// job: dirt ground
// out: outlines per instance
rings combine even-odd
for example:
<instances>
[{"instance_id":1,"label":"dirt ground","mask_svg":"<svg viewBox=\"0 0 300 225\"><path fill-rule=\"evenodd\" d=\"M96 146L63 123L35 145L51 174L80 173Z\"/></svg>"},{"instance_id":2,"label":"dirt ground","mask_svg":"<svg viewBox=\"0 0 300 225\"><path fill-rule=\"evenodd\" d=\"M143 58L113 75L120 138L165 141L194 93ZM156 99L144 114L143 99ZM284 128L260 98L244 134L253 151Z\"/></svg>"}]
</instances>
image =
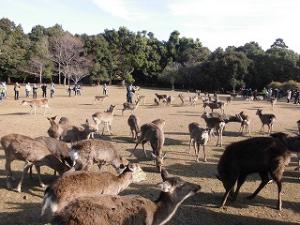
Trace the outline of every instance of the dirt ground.
<instances>
[{"instance_id":1,"label":"dirt ground","mask_svg":"<svg viewBox=\"0 0 300 225\"><path fill-rule=\"evenodd\" d=\"M229 201L226 207L222 209L217 207L220 203L224 190L223 186L220 181L216 179L216 165L225 147L215 147L216 137L207 146L208 162L196 162L194 154L188 154L188 123L197 122L204 126L204 122L200 116L204 110L200 101L196 107L188 105L181 106L178 97L172 106L166 107L153 106L154 93L165 93L176 97L179 92L145 89L141 89L140 94L146 96L146 103L137 109L136 113L142 124L158 118L166 119L165 135L166 139L163 150L167 152L166 167L170 173L181 177L186 180L201 185L202 189L198 194L185 201L179 208L175 216L168 224L177 225L187 224L192 225L262 225L285 225L300 224L300 173L294 170L296 163L296 159L293 155L290 165L285 170L283 184L283 211L276 210L277 192L277 187L274 183L266 186L255 199L250 201L244 198L257 188L260 182L255 175L249 177L243 187L237 201L233 203ZM109 87L109 98L102 104L98 103L94 104L94 96L102 94L102 87L83 87L82 96L68 98L64 87L59 87L55 98L49 100L50 110L44 117L39 109L37 116L28 114L29 108L19 104L24 97L24 87L22 87L21 97L19 101L13 101L12 87L9 87L9 96L7 100L0 104L0 136L12 133L18 133L33 137L46 136L49 123L46 116L67 116L73 124L80 125L95 112L107 109L110 104L118 104L112 127L113 135L102 137L114 142L122 154L131 161L138 162L147 173L147 180L137 185L133 185L122 194L135 193L155 200L159 192L155 185L162 180L152 161L145 158L140 145L134 156L129 157L135 144L131 141L127 119L130 114L128 110L121 116L122 104L125 100L126 90L120 87ZM5 163L4 152L0 150L0 224L11 225L40 224L39 217L44 189L38 186L38 180L35 174L32 181L29 177L24 178L23 192L19 193L6 189L4 163ZM300 106L279 101L275 106L274 112L277 118L274 130L286 132L295 135L296 131L296 121L300 119ZM273 112L270 104L266 102L249 102L236 99L226 106L225 113L235 114L243 110L252 117L252 136L261 136L259 119L255 114L257 108L261 108L266 112ZM224 145L246 138L238 136L239 124L230 123L226 128L224 139ZM53 180L53 171L43 166L42 171L42 178L47 184ZM15 161L12 165L13 174L20 179L23 162ZM147 150L150 151L150 145L145 145Z\"/></svg>"}]
</instances>

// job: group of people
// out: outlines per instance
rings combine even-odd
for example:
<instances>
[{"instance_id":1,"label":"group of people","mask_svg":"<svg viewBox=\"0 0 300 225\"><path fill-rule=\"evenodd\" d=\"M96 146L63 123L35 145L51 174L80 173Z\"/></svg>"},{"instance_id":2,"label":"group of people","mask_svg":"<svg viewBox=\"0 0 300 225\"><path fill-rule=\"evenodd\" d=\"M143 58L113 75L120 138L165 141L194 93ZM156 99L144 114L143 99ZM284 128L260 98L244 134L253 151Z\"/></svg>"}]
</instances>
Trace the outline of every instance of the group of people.
<instances>
[{"instance_id":1,"label":"group of people","mask_svg":"<svg viewBox=\"0 0 300 225\"><path fill-rule=\"evenodd\" d=\"M80 84L75 84L73 87L69 86L67 90L68 92L68 96L70 97L72 96L72 92L73 90L75 97L76 95L81 96L81 88Z\"/></svg>"},{"instance_id":2,"label":"group of people","mask_svg":"<svg viewBox=\"0 0 300 225\"><path fill-rule=\"evenodd\" d=\"M287 103L291 102L292 100L294 104L300 104L300 89L295 89L293 90L288 90L287 93Z\"/></svg>"},{"instance_id":3,"label":"group of people","mask_svg":"<svg viewBox=\"0 0 300 225\"><path fill-rule=\"evenodd\" d=\"M39 87L35 84L31 85L29 82L25 84L25 97L29 99L31 92L32 94L33 99L37 99L38 95L38 91ZM14 85L14 99L17 100L19 99L20 89L21 91L21 86L17 81ZM43 98L47 98L47 94L48 86L46 83L43 83L40 87L42 90L42 96ZM50 96L51 98L54 97L55 91L55 84L52 82L50 85Z\"/></svg>"}]
</instances>

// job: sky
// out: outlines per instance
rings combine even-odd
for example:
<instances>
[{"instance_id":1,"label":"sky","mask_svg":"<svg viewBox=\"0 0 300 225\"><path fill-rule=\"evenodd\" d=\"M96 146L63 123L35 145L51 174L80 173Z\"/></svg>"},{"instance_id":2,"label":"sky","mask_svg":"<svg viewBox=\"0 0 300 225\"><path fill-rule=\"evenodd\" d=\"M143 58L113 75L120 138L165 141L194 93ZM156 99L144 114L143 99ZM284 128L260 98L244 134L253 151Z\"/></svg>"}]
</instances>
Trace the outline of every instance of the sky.
<instances>
[{"instance_id":1,"label":"sky","mask_svg":"<svg viewBox=\"0 0 300 225\"><path fill-rule=\"evenodd\" d=\"M159 40L168 40L170 33L175 30L179 30L181 37L199 38L203 45L214 51L217 47L240 46L251 41L257 41L266 51L277 38L282 38L290 49L300 53L300 33L298 29L298 23L300 19L300 0L295 0L0 0L0 18L5 17L21 25L26 33L30 32L31 28L36 25L51 26L58 24L62 25L63 29L73 33L99 34L106 29L117 29L121 26L125 26L130 30L135 32L144 30L153 32Z\"/></svg>"}]
</instances>

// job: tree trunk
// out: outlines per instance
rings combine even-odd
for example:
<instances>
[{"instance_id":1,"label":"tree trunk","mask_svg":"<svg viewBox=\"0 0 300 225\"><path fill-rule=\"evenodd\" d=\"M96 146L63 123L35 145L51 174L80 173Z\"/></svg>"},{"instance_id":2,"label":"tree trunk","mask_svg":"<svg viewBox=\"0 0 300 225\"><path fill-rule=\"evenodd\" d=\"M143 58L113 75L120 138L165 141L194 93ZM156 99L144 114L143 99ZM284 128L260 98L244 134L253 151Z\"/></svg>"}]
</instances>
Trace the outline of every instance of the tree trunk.
<instances>
[{"instance_id":1,"label":"tree trunk","mask_svg":"<svg viewBox=\"0 0 300 225\"><path fill-rule=\"evenodd\" d=\"M58 83L60 86L61 82L61 66L59 62L58 64Z\"/></svg>"},{"instance_id":2,"label":"tree trunk","mask_svg":"<svg viewBox=\"0 0 300 225\"><path fill-rule=\"evenodd\" d=\"M42 82L42 66L40 69L39 80L40 85Z\"/></svg>"}]
</instances>

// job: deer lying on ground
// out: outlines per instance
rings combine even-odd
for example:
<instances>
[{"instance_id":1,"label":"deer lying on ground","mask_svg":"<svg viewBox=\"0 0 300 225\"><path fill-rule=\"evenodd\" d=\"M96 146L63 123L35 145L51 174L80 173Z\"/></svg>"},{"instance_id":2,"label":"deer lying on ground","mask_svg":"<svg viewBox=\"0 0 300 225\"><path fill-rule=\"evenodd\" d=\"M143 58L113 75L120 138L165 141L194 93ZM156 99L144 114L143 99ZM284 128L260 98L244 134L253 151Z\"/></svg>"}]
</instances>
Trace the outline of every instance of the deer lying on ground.
<instances>
[{"instance_id":1,"label":"deer lying on ground","mask_svg":"<svg viewBox=\"0 0 300 225\"><path fill-rule=\"evenodd\" d=\"M133 103L131 103L127 102L123 103L122 115L123 117L124 111L129 110L131 111L131 114L134 114L136 109L137 109L140 103L140 102L138 99L135 104Z\"/></svg>"},{"instance_id":2,"label":"deer lying on ground","mask_svg":"<svg viewBox=\"0 0 300 225\"><path fill-rule=\"evenodd\" d=\"M217 101L219 102L203 102L203 105L204 111L206 107L209 107L213 113L214 108L215 109L219 109L222 111L220 112L224 114L224 109L225 103L223 102Z\"/></svg>"},{"instance_id":3,"label":"deer lying on ground","mask_svg":"<svg viewBox=\"0 0 300 225\"><path fill-rule=\"evenodd\" d=\"M140 134L139 122L139 118L136 116L132 114L133 115L130 115L127 121L130 128L131 133L132 135L132 139L133 141L137 139L138 137L139 132Z\"/></svg>"},{"instance_id":4,"label":"deer lying on ground","mask_svg":"<svg viewBox=\"0 0 300 225\"><path fill-rule=\"evenodd\" d=\"M104 134L105 126L107 130L112 136L112 125L114 114L114 110L116 106L117 105L110 105L109 109L107 111L103 112L97 112L92 115L92 118L94 122L95 122L97 127L97 131L101 130L100 129L100 125L103 124L102 136ZM91 134L92 138L94 138L94 133Z\"/></svg>"},{"instance_id":5,"label":"deer lying on ground","mask_svg":"<svg viewBox=\"0 0 300 225\"><path fill-rule=\"evenodd\" d=\"M78 143L72 146L72 150L70 152L70 156L73 162L75 170L90 170L91 166L96 163L100 170L103 165L111 165L118 171L123 168L128 164L128 161L119 155L118 152L112 143L104 140L88 139L90 140L85 140Z\"/></svg>"},{"instance_id":6,"label":"deer lying on ground","mask_svg":"<svg viewBox=\"0 0 300 225\"><path fill-rule=\"evenodd\" d=\"M261 109L257 109L256 115L258 115L262 123L262 126L260 131L264 132L263 131L264 129L264 125L267 125L268 127L268 134L270 134L271 133L273 129L273 125L275 121L276 117L274 114L263 114Z\"/></svg>"},{"instance_id":7,"label":"deer lying on ground","mask_svg":"<svg viewBox=\"0 0 300 225\"><path fill-rule=\"evenodd\" d=\"M82 140L88 139L92 133L96 132L98 129L95 124L90 123L87 118L85 124L83 124L83 127L79 127L71 125L70 124L68 119L64 117L60 119L59 123L56 123L55 118L56 120L56 115L55 117L47 118L48 119L50 123L50 127L48 130L48 135L51 137L61 140L65 142L72 142L70 143L76 142Z\"/></svg>"},{"instance_id":8,"label":"deer lying on ground","mask_svg":"<svg viewBox=\"0 0 300 225\"><path fill-rule=\"evenodd\" d=\"M183 181L182 179L178 177L170 176L167 171L163 169L161 175L163 182L158 185L161 190L159 197L156 201L152 201L146 198L139 196L134 196L130 195L124 196L119 196L105 195L93 197L86 197L78 198L72 201L56 215L52 222L53 225L79 225L102 224L115 224L130 225L134 224L138 225L142 224L147 225L164 225L168 223L175 214L177 209L184 200L194 195L202 188L198 185Z\"/></svg>"},{"instance_id":9,"label":"deer lying on ground","mask_svg":"<svg viewBox=\"0 0 300 225\"><path fill-rule=\"evenodd\" d=\"M253 199L268 182L270 181L269 176L276 182L278 189L278 196L277 209L281 210L282 208L281 192L282 188L282 178L285 167L289 163L291 151L295 151L300 152L299 141L296 148L291 147L292 143L288 144L284 141L288 137L283 133L276 133L269 137L256 137L234 143L227 146L218 164L218 177L222 182L225 189L225 193L223 197L221 206L224 206L230 193L233 193L235 183L237 182L237 186L235 192L232 197L235 200L243 183L244 183L247 176L252 173L259 173L261 179L261 183L254 193L247 198Z\"/></svg>"},{"instance_id":10,"label":"deer lying on ground","mask_svg":"<svg viewBox=\"0 0 300 225\"><path fill-rule=\"evenodd\" d=\"M44 108L44 112L43 114L45 117L46 111L46 109L49 109L48 100L49 99L35 99L33 100L23 100L21 103L21 105L26 106L27 106L27 105L31 107L30 112L31 115L34 110L34 115L36 115L37 108Z\"/></svg>"},{"instance_id":11,"label":"deer lying on ground","mask_svg":"<svg viewBox=\"0 0 300 225\"><path fill-rule=\"evenodd\" d=\"M67 203L79 197L88 196L111 195L117 195L128 187L131 183L138 183L146 179L146 175L138 164L128 164L125 168L123 172L118 176L111 174L113 173L106 172L76 171L71 173L67 173L61 177L56 180L53 184L46 189L44 196L42 207L41 216L44 216L46 212L50 210L49 214L50 218L56 211L60 211Z\"/></svg>"},{"instance_id":12,"label":"deer lying on ground","mask_svg":"<svg viewBox=\"0 0 300 225\"><path fill-rule=\"evenodd\" d=\"M55 122L57 116L53 116L55 117L46 118L48 119L50 123L50 127L47 132L50 137L60 140L62 136L63 136L67 129L69 129L71 126L69 121L68 118L62 116L57 124L56 121Z\"/></svg>"},{"instance_id":13,"label":"deer lying on ground","mask_svg":"<svg viewBox=\"0 0 300 225\"><path fill-rule=\"evenodd\" d=\"M164 163L165 162L163 162L166 155L166 153L162 153L162 148L164 144L165 139L163 130L158 126L153 123L149 123L142 125L140 129L141 131L141 135L140 135L136 144L133 151L134 152L139 144L142 143L143 150L146 158L147 158L147 155L144 146L145 143L149 141L152 148L152 157L155 158L157 168L158 168L160 171Z\"/></svg>"},{"instance_id":14,"label":"deer lying on ground","mask_svg":"<svg viewBox=\"0 0 300 225\"><path fill-rule=\"evenodd\" d=\"M218 133L218 137L216 146L218 146L218 144L221 148L222 144L222 139L223 133L225 126L225 122L222 118L216 117L209 117L207 113L208 112L204 112L201 117L205 120L206 124L208 130L209 128L209 137L211 138L212 134L213 136L215 131Z\"/></svg>"},{"instance_id":15,"label":"deer lying on ground","mask_svg":"<svg viewBox=\"0 0 300 225\"><path fill-rule=\"evenodd\" d=\"M103 103L106 98L108 98L108 95L103 95L105 96L95 96L94 103L98 102L97 101L101 103Z\"/></svg>"},{"instance_id":16,"label":"deer lying on ground","mask_svg":"<svg viewBox=\"0 0 300 225\"><path fill-rule=\"evenodd\" d=\"M5 163L5 167L7 178L7 188L11 189L11 179L15 179L12 176L11 166L11 162L15 160L20 160L25 162L21 178L17 186L16 191L21 192L22 183L25 175L33 164L36 168L38 173L39 183L43 188L44 185L40 177L40 166L47 166L57 171L60 175L66 171L71 168L62 163L55 155L50 153L48 148L46 145L39 141L23 135L17 134L9 134L1 138L1 143L4 149L6 162Z\"/></svg>"},{"instance_id":17,"label":"deer lying on ground","mask_svg":"<svg viewBox=\"0 0 300 225\"><path fill-rule=\"evenodd\" d=\"M200 155L200 145L204 146L203 147L204 162L206 162L207 161L205 147L209 139L209 134L207 129L202 129L198 123L190 123L188 127L189 129L190 136L189 151L192 143L193 141L193 146L195 151L196 159L197 163L199 161Z\"/></svg>"}]
</instances>

